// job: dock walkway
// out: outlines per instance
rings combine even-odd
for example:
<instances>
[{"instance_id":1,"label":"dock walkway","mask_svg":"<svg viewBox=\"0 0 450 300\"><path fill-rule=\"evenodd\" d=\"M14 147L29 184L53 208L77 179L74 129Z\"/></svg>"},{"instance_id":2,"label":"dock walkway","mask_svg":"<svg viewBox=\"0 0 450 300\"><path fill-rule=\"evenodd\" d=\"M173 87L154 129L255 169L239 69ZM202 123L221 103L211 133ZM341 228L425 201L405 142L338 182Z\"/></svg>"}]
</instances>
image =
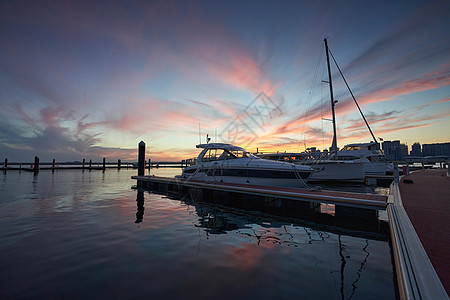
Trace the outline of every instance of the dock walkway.
<instances>
[{"instance_id":1,"label":"dock walkway","mask_svg":"<svg viewBox=\"0 0 450 300\"><path fill-rule=\"evenodd\" d=\"M430 170L416 172L402 177L400 183L392 183L388 204L388 214L391 231L391 238L398 282L400 299L448 299L450 288L450 268L449 264L450 242L449 226L450 216L450 179L447 175L445 170Z\"/></svg>"},{"instance_id":2,"label":"dock walkway","mask_svg":"<svg viewBox=\"0 0 450 300\"><path fill-rule=\"evenodd\" d=\"M448 294L450 294L450 178L446 174L446 170L434 170L433 169L413 173L402 178L399 187L404 207L424 248L430 259L442 283ZM414 183L405 183L405 181L412 180Z\"/></svg>"}]
</instances>

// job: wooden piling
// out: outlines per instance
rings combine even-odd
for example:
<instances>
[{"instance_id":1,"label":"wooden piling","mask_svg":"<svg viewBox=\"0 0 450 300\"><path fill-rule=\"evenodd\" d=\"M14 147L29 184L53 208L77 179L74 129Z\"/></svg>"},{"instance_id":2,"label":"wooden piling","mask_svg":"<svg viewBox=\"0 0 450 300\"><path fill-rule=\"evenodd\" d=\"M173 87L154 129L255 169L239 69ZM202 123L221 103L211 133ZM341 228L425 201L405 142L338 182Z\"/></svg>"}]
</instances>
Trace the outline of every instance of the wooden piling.
<instances>
[{"instance_id":1,"label":"wooden piling","mask_svg":"<svg viewBox=\"0 0 450 300\"><path fill-rule=\"evenodd\" d=\"M121 166L121 161L122 160L118 159L118 170L120 170Z\"/></svg>"},{"instance_id":2,"label":"wooden piling","mask_svg":"<svg viewBox=\"0 0 450 300\"><path fill-rule=\"evenodd\" d=\"M148 163L148 167L150 171L151 168L151 159L149 158Z\"/></svg>"},{"instance_id":3,"label":"wooden piling","mask_svg":"<svg viewBox=\"0 0 450 300\"><path fill-rule=\"evenodd\" d=\"M138 146L138 176L142 176L144 175L145 163L145 143L142 141L141 141Z\"/></svg>"},{"instance_id":4,"label":"wooden piling","mask_svg":"<svg viewBox=\"0 0 450 300\"><path fill-rule=\"evenodd\" d=\"M34 174L38 174L39 170L39 159L36 155L35 157L34 164L34 170L33 168Z\"/></svg>"},{"instance_id":5,"label":"wooden piling","mask_svg":"<svg viewBox=\"0 0 450 300\"><path fill-rule=\"evenodd\" d=\"M103 158L103 163L102 168L104 172L106 168L106 158Z\"/></svg>"},{"instance_id":6,"label":"wooden piling","mask_svg":"<svg viewBox=\"0 0 450 300\"><path fill-rule=\"evenodd\" d=\"M90 159L89 164L89 168L91 171L92 165L92 159Z\"/></svg>"},{"instance_id":7,"label":"wooden piling","mask_svg":"<svg viewBox=\"0 0 450 300\"><path fill-rule=\"evenodd\" d=\"M82 165L82 170L86 169L85 168L85 160L86 162L85 158L83 158Z\"/></svg>"},{"instance_id":8,"label":"wooden piling","mask_svg":"<svg viewBox=\"0 0 450 300\"><path fill-rule=\"evenodd\" d=\"M6 169L8 166L8 160L6 157L4 163L4 168Z\"/></svg>"}]
</instances>

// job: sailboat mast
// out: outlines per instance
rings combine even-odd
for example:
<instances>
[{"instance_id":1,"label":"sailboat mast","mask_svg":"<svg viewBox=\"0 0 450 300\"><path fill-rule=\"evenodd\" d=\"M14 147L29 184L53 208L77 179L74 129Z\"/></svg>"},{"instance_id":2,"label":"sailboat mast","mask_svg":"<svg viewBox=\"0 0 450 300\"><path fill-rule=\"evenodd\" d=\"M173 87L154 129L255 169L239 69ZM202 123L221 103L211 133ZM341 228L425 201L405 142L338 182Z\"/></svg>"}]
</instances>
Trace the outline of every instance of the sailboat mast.
<instances>
[{"instance_id":1,"label":"sailboat mast","mask_svg":"<svg viewBox=\"0 0 450 300\"><path fill-rule=\"evenodd\" d=\"M332 115L333 129L333 133L332 152L336 153L335 154L335 157L337 157L337 141L336 124L335 111L334 106L335 108L335 103L333 94L332 81L331 71L329 57L329 52L328 47L327 40L328 39L324 38L325 47L327 62L328 72L329 78L329 82L331 102Z\"/></svg>"}]
</instances>

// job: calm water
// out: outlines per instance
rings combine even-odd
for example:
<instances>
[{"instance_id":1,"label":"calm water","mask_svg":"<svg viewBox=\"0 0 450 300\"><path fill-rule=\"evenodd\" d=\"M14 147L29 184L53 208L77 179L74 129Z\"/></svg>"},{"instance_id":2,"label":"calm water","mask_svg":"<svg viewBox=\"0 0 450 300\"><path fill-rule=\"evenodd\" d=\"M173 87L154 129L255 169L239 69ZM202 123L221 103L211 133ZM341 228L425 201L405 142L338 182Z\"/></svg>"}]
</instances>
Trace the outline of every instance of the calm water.
<instances>
[{"instance_id":1,"label":"calm water","mask_svg":"<svg viewBox=\"0 0 450 300\"><path fill-rule=\"evenodd\" d=\"M129 177L136 174L137 170L122 170L92 171L69 170L60 172L42 171L36 177L32 173L12 171L0 176L0 299L32 298L79 299L83 298L166 299L187 299L391 299L395 298L393 267L387 238L381 234L354 232L317 224L208 204L187 202L148 192L139 192L131 187L137 183ZM169 168L155 171L165 175L175 172ZM137 203L144 198L144 208L138 208ZM136 223L137 218L143 222Z\"/></svg>"}]
</instances>

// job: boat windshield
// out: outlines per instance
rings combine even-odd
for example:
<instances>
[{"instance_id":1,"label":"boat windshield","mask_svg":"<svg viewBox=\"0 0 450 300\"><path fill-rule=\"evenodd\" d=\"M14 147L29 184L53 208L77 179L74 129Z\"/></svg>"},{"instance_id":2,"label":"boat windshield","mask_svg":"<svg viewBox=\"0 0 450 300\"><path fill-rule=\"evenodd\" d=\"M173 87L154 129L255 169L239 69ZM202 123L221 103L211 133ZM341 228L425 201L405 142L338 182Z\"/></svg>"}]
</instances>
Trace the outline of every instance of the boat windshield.
<instances>
[{"instance_id":1,"label":"boat windshield","mask_svg":"<svg viewBox=\"0 0 450 300\"><path fill-rule=\"evenodd\" d=\"M232 151L221 149L212 148L206 150L202 158L201 157L201 161L205 162L210 161L226 160L240 158L245 158L252 157L253 155L246 151L242 151L238 150Z\"/></svg>"}]
</instances>

